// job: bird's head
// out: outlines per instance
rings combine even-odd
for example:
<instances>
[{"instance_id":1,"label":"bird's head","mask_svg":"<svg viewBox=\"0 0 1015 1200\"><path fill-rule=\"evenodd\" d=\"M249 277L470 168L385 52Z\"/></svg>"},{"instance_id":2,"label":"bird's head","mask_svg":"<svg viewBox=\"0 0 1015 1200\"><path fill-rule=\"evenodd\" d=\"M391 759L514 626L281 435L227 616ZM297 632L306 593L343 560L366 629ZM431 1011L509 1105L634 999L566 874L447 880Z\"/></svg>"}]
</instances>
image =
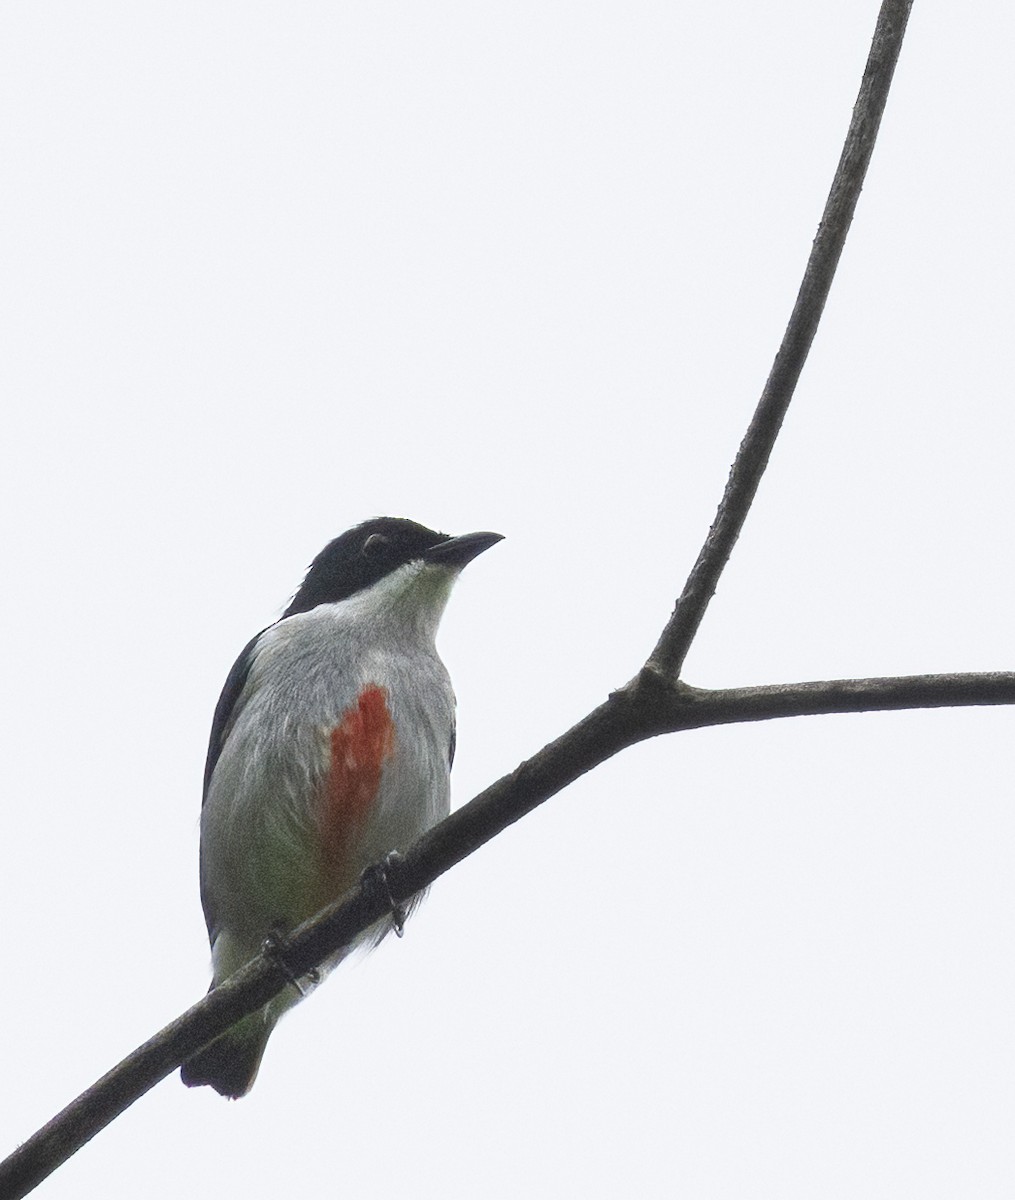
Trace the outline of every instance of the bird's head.
<instances>
[{"instance_id":1,"label":"bird's head","mask_svg":"<svg viewBox=\"0 0 1015 1200\"><path fill-rule=\"evenodd\" d=\"M503 537L495 532L476 532L453 537L404 518L381 517L365 521L332 540L312 561L305 577L283 616L287 617L374 591L378 600L413 604L434 609L438 619L454 581L463 567Z\"/></svg>"}]
</instances>

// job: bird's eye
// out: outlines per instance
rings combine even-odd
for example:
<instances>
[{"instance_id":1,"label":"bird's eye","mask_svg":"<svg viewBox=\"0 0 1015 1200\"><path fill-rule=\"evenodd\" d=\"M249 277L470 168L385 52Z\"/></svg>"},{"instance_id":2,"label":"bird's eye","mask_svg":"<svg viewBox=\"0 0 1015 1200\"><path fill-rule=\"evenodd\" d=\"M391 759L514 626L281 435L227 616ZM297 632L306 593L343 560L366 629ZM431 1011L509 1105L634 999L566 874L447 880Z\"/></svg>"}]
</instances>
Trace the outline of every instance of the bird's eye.
<instances>
[{"instance_id":1,"label":"bird's eye","mask_svg":"<svg viewBox=\"0 0 1015 1200\"><path fill-rule=\"evenodd\" d=\"M366 540L361 551L365 557L371 558L375 558L385 553L390 543L388 538L384 535L375 533L370 535Z\"/></svg>"}]
</instances>

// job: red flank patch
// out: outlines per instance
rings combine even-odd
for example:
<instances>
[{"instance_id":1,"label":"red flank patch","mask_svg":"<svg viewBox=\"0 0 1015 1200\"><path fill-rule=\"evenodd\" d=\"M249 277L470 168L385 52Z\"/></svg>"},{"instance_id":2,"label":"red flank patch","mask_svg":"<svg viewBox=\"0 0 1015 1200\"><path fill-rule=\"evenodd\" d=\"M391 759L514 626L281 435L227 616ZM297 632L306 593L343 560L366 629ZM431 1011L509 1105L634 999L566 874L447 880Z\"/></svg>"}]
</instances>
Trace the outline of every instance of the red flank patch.
<instances>
[{"instance_id":1,"label":"red flank patch","mask_svg":"<svg viewBox=\"0 0 1015 1200\"><path fill-rule=\"evenodd\" d=\"M394 728L387 702L387 690L377 685L368 685L330 733L330 765L321 817L321 829L326 859L332 867L341 870L349 848L370 812L378 791L384 762L392 753L394 742Z\"/></svg>"}]
</instances>

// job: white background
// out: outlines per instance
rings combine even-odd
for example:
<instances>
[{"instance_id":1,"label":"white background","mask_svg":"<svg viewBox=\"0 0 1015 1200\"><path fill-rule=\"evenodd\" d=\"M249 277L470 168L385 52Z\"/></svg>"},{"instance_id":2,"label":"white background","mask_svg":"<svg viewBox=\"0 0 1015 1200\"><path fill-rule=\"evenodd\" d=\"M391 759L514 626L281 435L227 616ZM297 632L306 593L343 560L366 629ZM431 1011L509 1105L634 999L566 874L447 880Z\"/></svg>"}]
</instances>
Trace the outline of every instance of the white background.
<instances>
[{"instance_id":1,"label":"white background","mask_svg":"<svg viewBox=\"0 0 1015 1200\"><path fill-rule=\"evenodd\" d=\"M875 0L779 0L764 4L605 2L9 3L0 8L3 583L0 1128L4 1153L206 989L208 956L196 882L199 787L210 715L225 673L247 637L275 617L323 542L370 514L407 515L451 532L497 528L508 539L466 571L440 639L460 697L458 804L556 735L633 674L651 648L703 539L787 318L840 149L876 19ZM401 941L343 969L276 1031L253 1094L236 1104L168 1078L40 1188L43 1197L774 1197L1010 1197L1015 1189L1015 820L1010 709L805 719L684 734L626 751L444 878ZM1014 9L998 0L967 6L918 0L880 141L825 319L751 518L688 661L687 678L701 686L1012 666Z\"/></svg>"}]
</instances>

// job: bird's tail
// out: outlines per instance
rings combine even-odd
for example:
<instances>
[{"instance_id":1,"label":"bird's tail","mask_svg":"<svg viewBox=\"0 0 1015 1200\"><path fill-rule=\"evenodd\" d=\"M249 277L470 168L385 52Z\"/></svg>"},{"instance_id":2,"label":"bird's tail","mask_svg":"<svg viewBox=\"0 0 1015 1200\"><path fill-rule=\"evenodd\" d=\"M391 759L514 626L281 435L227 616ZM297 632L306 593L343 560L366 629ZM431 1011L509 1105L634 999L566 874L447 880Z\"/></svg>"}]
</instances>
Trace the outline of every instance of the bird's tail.
<instances>
[{"instance_id":1,"label":"bird's tail","mask_svg":"<svg viewBox=\"0 0 1015 1200\"><path fill-rule=\"evenodd\" d=\"M180 1070L183 1083L189 1087L208 1085L225 1097L236 1099L248 1093L256 1078L267 1042L277 1020L277 1015L272 1015L268 1008L245 1018L185 1062Z\"/></svg>"}]
</instances>

